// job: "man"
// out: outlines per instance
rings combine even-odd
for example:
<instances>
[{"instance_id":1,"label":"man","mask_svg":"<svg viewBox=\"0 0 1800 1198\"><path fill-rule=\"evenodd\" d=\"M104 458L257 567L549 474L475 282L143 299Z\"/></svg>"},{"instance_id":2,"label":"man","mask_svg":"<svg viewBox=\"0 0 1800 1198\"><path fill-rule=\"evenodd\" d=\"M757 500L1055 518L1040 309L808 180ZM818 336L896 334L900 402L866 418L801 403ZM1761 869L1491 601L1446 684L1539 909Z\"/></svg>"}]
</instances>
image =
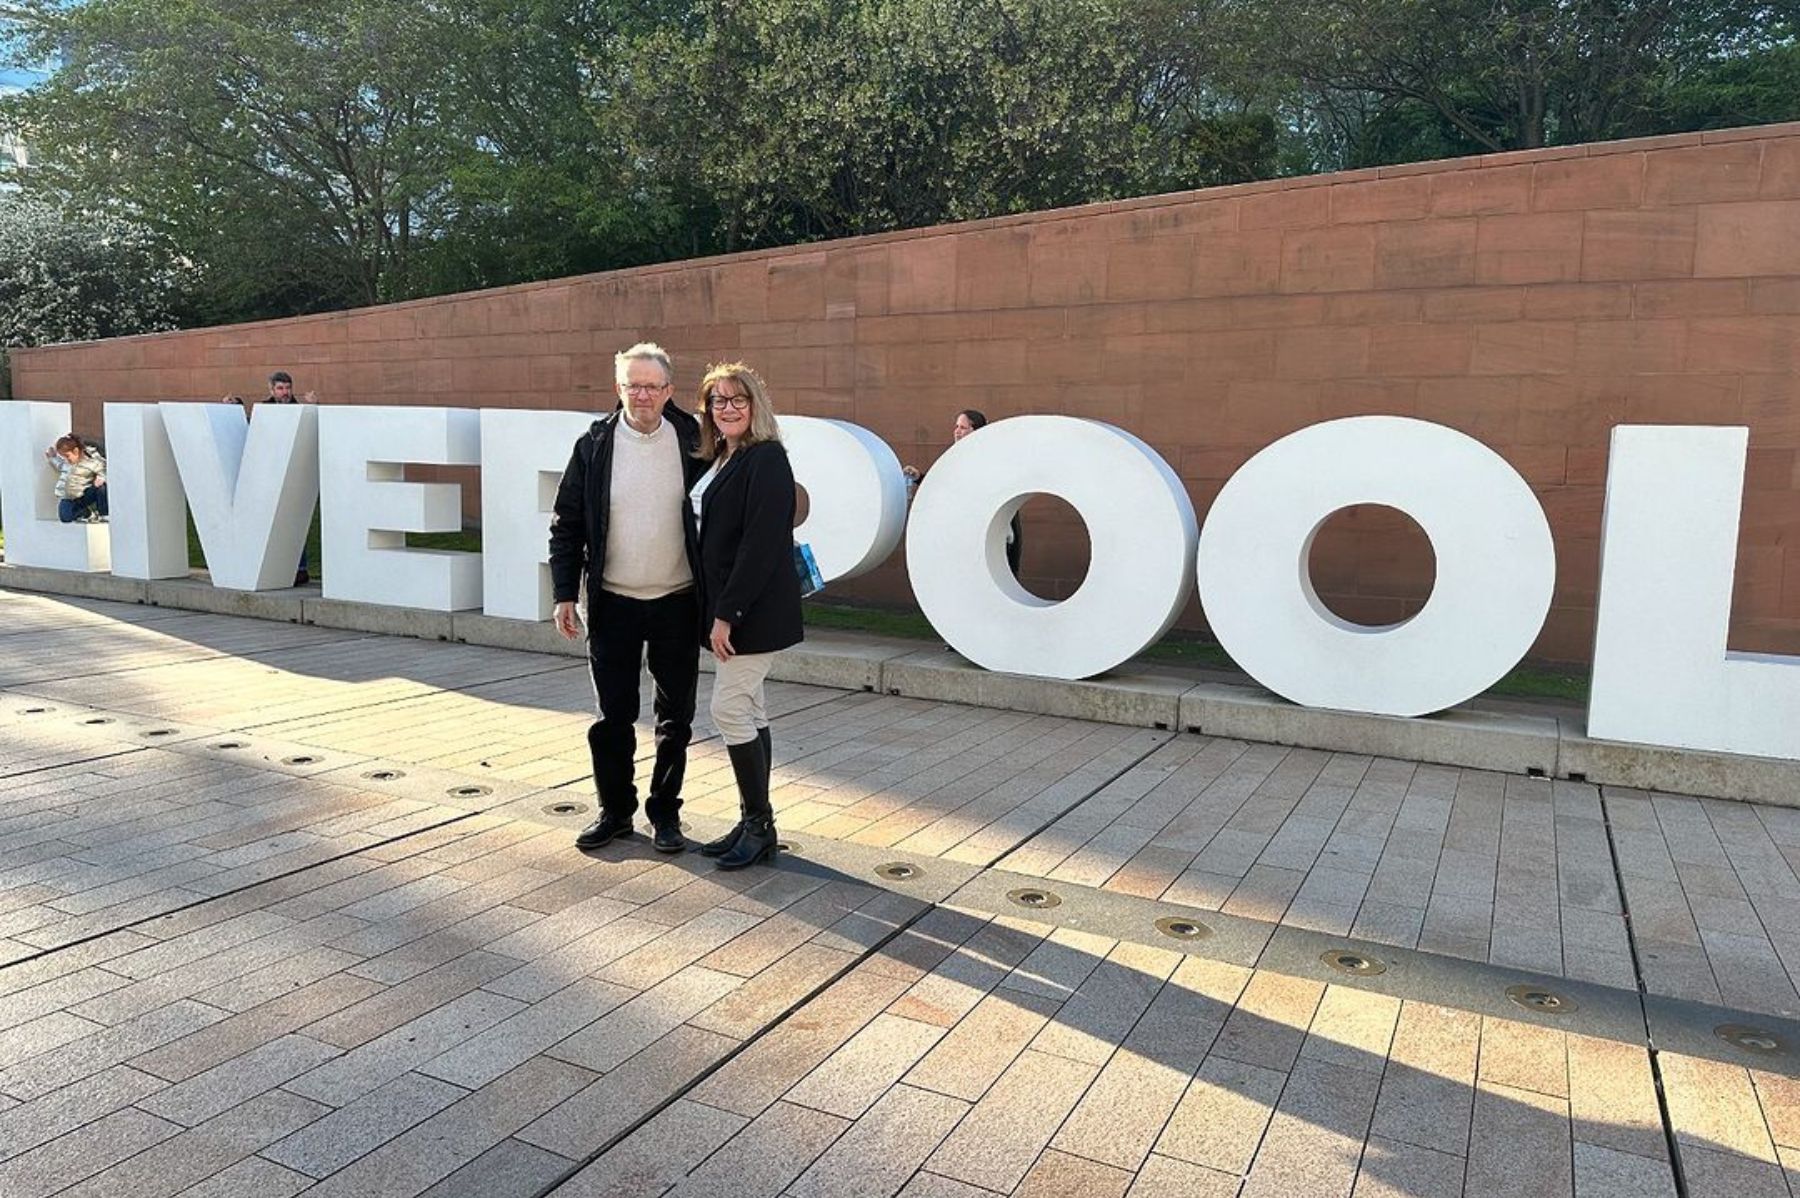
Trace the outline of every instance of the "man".
<instances>
[{"instance_id":1,"label":"man","mask_svg":"<svg viewBox=\"0 0 1800 1198\"><path fill-rule=\"evenodd\" d=\"M654 686L656 756L645 805L657 850L674 854L686 848L678 816L697 690L699 617L695 589L698 531L687 493L706 465L695 457L699 422L672 402L673 370L667 353L653 343L639 343L615 356L615 381L621 407L598 421L577 441L558 490L549 536L557 629L570 640L581 636L575 605L585 576L589 656L599 715L588 734L600 809L598 818L577 836L577 846L589 849L632 834L638 802L634 773L640 671L646 655Z\"/></svg>"},{"instance_id":2,"label":"man","mask_svg":"<svg viewBox=\"0 0 1800 1198\"><path fill-rule=\"evenodd\" d=\"M295 397L293 380L287 372L278 370L270 374L268 381L269 393L263 402L282 404L304 403L311 404L316 402L316 394L310 391L302 397ZM311 579L307 557L307 545L303 542L293 585L297 587L309 584ZM226 396L225 402L235 402L242 406L242 397Z\"/></svg>"}]
</instances>

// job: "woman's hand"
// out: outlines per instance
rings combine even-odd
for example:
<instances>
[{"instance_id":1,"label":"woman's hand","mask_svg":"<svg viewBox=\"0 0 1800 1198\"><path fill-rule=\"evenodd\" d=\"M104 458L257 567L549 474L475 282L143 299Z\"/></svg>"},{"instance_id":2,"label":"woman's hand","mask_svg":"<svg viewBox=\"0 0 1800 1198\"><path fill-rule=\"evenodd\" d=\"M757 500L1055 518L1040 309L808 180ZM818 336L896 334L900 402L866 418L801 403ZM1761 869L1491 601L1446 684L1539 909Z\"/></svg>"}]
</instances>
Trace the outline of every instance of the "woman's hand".
<instances>
[{"instance_id":1,"label":"woman's hand","mask_svg":"<svg viewBox=\"0 0 1800 1198\"><path fill-rule=\"evenodd\" d=\"M714 619L710 637L710 646L716 658L722 663L736 654L730 639L732 625L721 619Z\"/></svg>"}]
</instances>

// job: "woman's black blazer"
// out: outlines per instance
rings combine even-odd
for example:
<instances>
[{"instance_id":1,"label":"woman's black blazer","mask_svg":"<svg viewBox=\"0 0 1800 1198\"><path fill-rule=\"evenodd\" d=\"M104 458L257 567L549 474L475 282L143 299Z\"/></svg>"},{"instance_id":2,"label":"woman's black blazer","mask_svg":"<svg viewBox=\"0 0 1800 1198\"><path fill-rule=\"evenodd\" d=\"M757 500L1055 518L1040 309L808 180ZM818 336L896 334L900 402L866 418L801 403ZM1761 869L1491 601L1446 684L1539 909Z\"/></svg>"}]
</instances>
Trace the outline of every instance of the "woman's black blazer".
<instances>
[{"instance_id":1,"label":"woman's black blazer","mask_svg":"<svg viewBox=\"0 0 1800 1198\"><path fill-rule=\"evenodd\" d=\"M699 545L700 575L701 644L708 645L713 619L723 619L732 626L731 643L738 653L771 652L789 647L803 640L800 585L793 561L793 530L796 511L796 485L786 452L780 442L761 442L733 452L703 495Z\"/></svg>"}]
</instances>

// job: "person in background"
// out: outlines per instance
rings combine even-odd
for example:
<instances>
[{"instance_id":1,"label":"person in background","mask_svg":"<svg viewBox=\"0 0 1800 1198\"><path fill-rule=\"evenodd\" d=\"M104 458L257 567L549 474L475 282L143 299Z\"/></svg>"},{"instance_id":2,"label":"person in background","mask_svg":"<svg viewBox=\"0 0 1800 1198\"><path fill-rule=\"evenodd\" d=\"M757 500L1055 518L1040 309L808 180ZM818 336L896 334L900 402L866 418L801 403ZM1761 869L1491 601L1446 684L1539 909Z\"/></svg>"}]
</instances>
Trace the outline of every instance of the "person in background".
<instances>
[{"instance_id":1,"label":"person in background","mask_svg":"<svg viewBox=\"0 0 1800 1198\"><path fill-rule=\"evenodd\" d=\"M719 869L732 870L775 859L778 843L769 791L772 745L764 686L777 652L803 640L800 582L794 564L793 532L797 503L796 484L764 381L748 365L733 363L710 368L699 389L700 459L712 465L691 489L691 502L699 524L701 641L717 660L710 712L727 749L740 796L740 821L726 836L702 846L701 853L718 858Z\"/></svg>"},{"instance_id":2,"label":"person in background","mask_svg":"<svg viewBox=\"0 0 1800 1198\"><path fill-rule=\"evenodd\" d=\"M615 384L621 403L617 411L594 422L576 443L555 498L549 550L556 627L569 640L581 637L576 605L586 579L588 651L599 716L588 734L600 815L575 838L578 848L593 848L632 834L638 802L635 780L635 724L640 708L640 677L646 658L654 685L656 755L645 810L654 831L653 848L674 854L686 848L678 816L697 693L699 659L693 641L700 617L695 591L697 534L686 491L704 467L695 456L699 441L698 423L674 402L672 363L660 346L642 342L615 356Z\"/></svg>"},{"instance_id":3,"label":"person in background","mask_svg":"<svg viewBox=\"0 0 1800 1198\"><path fill-rule=\"evenodd\" d=\"M46 452L46 457L57 474L54 493L59 502L58 515L62 523L98 523L107 521L109 513L104 456L97 447L84 443L72 433L59 438Z\"/></svg>"},{"instance_id":4,"label":"person in background","mask_svg":"<svg viewBox=\"0 0 1800 1198\"><path fill-rule=\"evenodd\" d=\"M282 404L304 403L313 404L317 402L315 393L310 391L296 398L292 378L287 372L278 370L270 374L268 379L269 393L263 402ZM311 580L306 545L303 541L293 585L297 587L309 584ZM244 407L241 397L227 396L225 402L236 402ZM246 407L247 416L252 410Z\"/></svg>"},{"instance_id":5,"label":"person in background","mask_svg":"<svg viewBox=\"0 0 1800 1198\"><path fill-rule=\"evenodd\" d=\"M953 423L952 436L953 444L985 426L989 421L981 411L974 409L965 409L957 413ZM1019 576L1022 551L1022 528L1019 515L1015 512L1008 529L1006 547L1006 556L1009 567L1015 578ZM902 468L910 487L916 487L924 472L910 465Z\"/></svg>"}]
</instances>

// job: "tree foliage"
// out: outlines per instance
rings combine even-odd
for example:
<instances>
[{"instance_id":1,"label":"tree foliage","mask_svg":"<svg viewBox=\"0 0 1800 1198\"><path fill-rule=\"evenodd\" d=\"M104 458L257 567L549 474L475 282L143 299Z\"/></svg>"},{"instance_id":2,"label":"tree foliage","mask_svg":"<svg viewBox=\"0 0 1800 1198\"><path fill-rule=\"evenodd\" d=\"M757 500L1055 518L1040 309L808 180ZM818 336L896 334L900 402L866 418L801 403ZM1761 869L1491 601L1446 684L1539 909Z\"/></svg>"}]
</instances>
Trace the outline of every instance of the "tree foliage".
<instances>
[{"instance_id":1,"label":"tree foliage","mask_svg":"<svg viewBox=\"0 0 1800 1198\"><path fill-rule=\"evenodd\" d=\"M1211 25L1244 87L1260 86L1315 138L1321 165L1356 165L1574 143L1699 127L1712 123L1706 110L1713 77L1746 70L1762 76L1769 61L1792 53L1797 5L1787 0L1375 0L1221 0ZM1800 92L1781 97L1764 92L1761 119L1782 119L1800 113Z\"/></svg>"},{"instance_id":2,"label":"tree foliage","mask_svg":"<svg viewBox=\"0 0 1800 1198\"><path fill-rule=\"evenodd\" d=\"M0 127L23 131L34 149L24 188L62 211L134 227L190 264L178 314L191 324L284 315L643 263L1324 169L1800 117L1799 0L958 0L143 0L0 0L0 60L58 63L47 82L0 103Z\"/></svg>"},{"instance_id":3,"label":"tree foliage","mask_svg":"<svg viewBox=\"0 0 1800 1198\"><path fill-rule=\"evenodd\" d=\"M0 345L28 346L173 329L187 273L168 250L141 226L106 216L68 216L41 202L18 195L0 193Z\"/></svg>"},{"instance_id":4,"label":"tree foliage","mask_svg":"<svg viewBox=\"0 0 1800 1198\"><path fill-rule=\"evenodd\" d=\"M4 349L174 329L187 274L164 245L140 225L107 216L70 217L45 203L0 191L0 369L5 365Z\"/></svg>"}]
</instances>

